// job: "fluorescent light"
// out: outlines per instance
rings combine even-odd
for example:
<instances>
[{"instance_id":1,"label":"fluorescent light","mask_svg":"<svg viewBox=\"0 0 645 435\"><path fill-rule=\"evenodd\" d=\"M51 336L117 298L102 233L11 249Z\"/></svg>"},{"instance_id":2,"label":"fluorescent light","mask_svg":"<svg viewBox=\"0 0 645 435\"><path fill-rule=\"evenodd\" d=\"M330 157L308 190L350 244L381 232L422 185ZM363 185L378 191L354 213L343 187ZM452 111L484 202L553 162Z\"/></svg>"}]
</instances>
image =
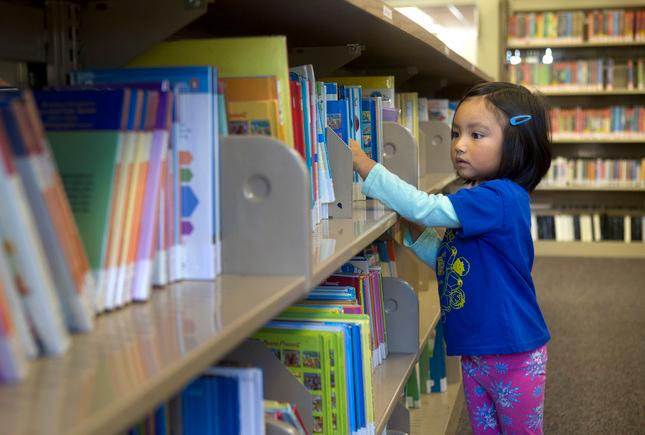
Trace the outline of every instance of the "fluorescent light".
<instances>
[{"instance_id":1,"label":"fluorescent light","mask_svg":"<svg viewBox=\"0 0 645 435\"><path fill-rule=\"evenodd\" d=\"M400 8L395 8L396 10L404 15L425 29L429 32L435 34L443 30L442 26L438 25L431 16L424 12L418 7L402 7Z\"/></svg>"},{"instance_id":2,"label":"fluorescent light","mask_svg":"<svg viewBox=\"0 0 645 435\"><path fill-rule=\"evenodd\" d=\"M460 22L465 25L469 25L465 17L464 16L458 8L451 4L447 6L448 9L455 18Z\"/></svg>"}]
</instances>

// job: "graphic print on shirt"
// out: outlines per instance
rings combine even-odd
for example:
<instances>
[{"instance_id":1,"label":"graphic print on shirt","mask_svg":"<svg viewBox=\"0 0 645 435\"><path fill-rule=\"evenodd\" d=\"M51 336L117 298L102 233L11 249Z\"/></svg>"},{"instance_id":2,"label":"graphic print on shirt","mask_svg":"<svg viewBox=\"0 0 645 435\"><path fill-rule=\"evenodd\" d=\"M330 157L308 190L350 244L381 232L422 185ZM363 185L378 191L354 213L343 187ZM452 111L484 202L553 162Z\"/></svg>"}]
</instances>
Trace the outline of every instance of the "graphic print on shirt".
<instances>
[{"instance_id":1,"label":"graphic print on shirt","mask_svg":"<svg viewBox=\"0 0 645 435\"><path fill-rule=\"evenodd\" d=\"M441 253L437 259L437 274L440 293L442 313L442 320L445 320L445 315L452 310L457 310L463 308L466 302L466 296L463 287L463 282L462 278L470 272L470 261L463 256L459 256L457 248L451 244L455 238L453 230L447 229L440 248Z\"/></svg>"}]
</instances>

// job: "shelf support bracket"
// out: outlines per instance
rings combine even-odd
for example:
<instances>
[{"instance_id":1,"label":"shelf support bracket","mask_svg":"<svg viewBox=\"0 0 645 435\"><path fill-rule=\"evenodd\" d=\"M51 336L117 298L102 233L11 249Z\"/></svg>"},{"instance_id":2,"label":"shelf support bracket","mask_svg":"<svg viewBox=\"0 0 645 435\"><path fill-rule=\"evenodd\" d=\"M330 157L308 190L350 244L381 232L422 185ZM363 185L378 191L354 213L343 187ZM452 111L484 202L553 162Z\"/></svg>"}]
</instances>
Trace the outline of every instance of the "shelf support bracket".
<instances>
[{"instance_id":1,"label":"shelf support bracket","mask_svg":"<svg viewBox=\"0 0 645 435\"><path fill-rule=\"evenodd\" d=\"M450 154L451 140L451 128L446 122L435 120L420 122L420 132L423 133L420 146L424 151L427 157L425 164L426 173L449 173L453 171L453 167Z\"/></svg>"},{"instance_id":2,"label":"shelf support bracket","mask_svg":"<svg viewBox=\"0 0 645 435\"><path fill-rule=\"evenodd\" d=\"M390 277L383 277L384 302L385 316L386 316L388 352L395 353L417 354L419 351L419 303L417 295L409 284L401 279Z\"/></svg>"},{"instance_id":3,"label":"shelf support bracket","mask_svg":"<svg viewBox=\"0 0 645 435\"><path fill-rule=\"evenodd\" d=\"M384 140L384 151L383 162L385 167L397 175L403 180L417 188L419 185L419 167L418 163L419 153L419 148L414 138L409 130L395 122L383 122Z\"/></svg>"},{"instance_id":4,"label":"shelf support bracket","mask_svg":"<svg viewBox=\"0 0 645 435\"><path fill-rule=\"evenodd\" d=\"M313 428L313 399L311 394L275 356L260 340L248 339L240 345L222 361L227 362L233 362L248 366L261 368L263 373L263 383L264 397L270 400L274 400L296 404L307 430L311 433Z\"/></svg>"},{"instance_id":5,"label":"shelf support bracket","mask_svg":"<svg viewBox=\"0 0 645 435\"><path fill-rule=\"evenodd\" d=\"M329 216L335 218L352 218L352 192L353 182L352 180L353 172L351 150L335 132L328 126L326 132L330 166L334 187L335 203L329 205Z\"/></svg>"},{"instance_id":6,"label":"shelf support bracket","mask_svg":"<svg viewBox=\"0 0 645 435\"><path fill-rule=\"evenodd\" d=\"M272 138L264 136L229 136L221 139L221 174L220 197L222 252L222 274L285 276L310 276L311 260L311 232L309 178L305 164L295 150Z\"/></svg>"}]
</instances>

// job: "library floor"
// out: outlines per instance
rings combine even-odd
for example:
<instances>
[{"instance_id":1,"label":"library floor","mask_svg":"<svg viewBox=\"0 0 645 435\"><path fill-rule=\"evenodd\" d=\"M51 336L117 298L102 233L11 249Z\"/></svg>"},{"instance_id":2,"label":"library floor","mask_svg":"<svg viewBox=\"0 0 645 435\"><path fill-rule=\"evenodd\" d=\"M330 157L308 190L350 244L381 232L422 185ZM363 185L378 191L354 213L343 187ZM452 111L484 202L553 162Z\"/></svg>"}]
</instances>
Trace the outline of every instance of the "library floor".
<instances>
[{"instance_id":1,"label":"library floor","mask_svg":"<svg viewBox=\"0 0 645 435\"><path fill-rule=\"evenodd\" d=\"M645 434L645 260L635 260L563 258L539 258L535 261L533 274L541 306L552 335L549 350L545 407L545 434L553 435L598 434ZM467 414L464 407L456 434L463 435L472 433Z\"/></svg>"}]
</instances>

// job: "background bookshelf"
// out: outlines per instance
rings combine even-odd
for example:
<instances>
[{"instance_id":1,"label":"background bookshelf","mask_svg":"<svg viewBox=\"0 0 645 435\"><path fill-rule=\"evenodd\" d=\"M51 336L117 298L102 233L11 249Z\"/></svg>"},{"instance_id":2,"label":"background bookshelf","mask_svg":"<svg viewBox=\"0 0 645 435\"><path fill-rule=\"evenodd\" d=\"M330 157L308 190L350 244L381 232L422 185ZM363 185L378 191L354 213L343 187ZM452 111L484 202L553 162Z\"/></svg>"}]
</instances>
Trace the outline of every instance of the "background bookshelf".
<instances>
[{"instance_id":1,"label":"background bookshelf","mask_svg":"<svg viewBox=\"0 0 645 435\"><path fill-rule=\"evenodd\" d=\"M354 203L351 219L334 219L321 223L313 234L309 230L305 189L306 169L291 162L286 165L304 188L296 191L284 186L276 174L285 168L276 164L263 175L273 183L269 202L275 202L254 219L273 234L296 233L290 246L280 246L279 255L265 247L245 258L239 234L252 228L241 228L234 217L242 208L230 207L223 214L223 250L233 264L224 267L224 273L212 282L182 282L154 292L150 302L133 305L98 318L92 334L73 336L72 348L61 358L35 360L28 378L20 384L0 387L2 432L8 434L46 433L75 434L111 434L125 430L160 403L176 394L188 381L233 350L271 318L302 297L346 261L397 224L398 215L371 201ZM161 40L181 38L278 34L287 35L291 64L313 63L317 74L394 74L399 91L413 90L429 96L437 93L454 98L477 81L491 79L419 26L377 0L290 1L282 0L276 2L159 0L152 9L147 2L54 1L46 2L0 1L0 60L3 74L22 86L63 85L68 71L81 67L119 67ZM402 256L402 268L416 275L410 281L418 292L419 315L419 347L408 353L394 353L374 374L375 407L379 429L384 429L398 402L408 376L439 318L438 298L428 269ZM430 192L441 191L456 179L448 170L427 169L415 174L419 187ZM236 167L222 173L222 191L240 192L240 178L235 176ZM256 268L251 255L274 256L282 265ZM223 144L223 161L238 149L258 145L242 139L243 144ZM452 401L447 410L458 413L459 402ZM253 158L267 162L261 153ZM423 140L420 146L431 149Z\"/></svg>"},{"instance_id":2,"label":"background bookshelf","mask_svg":"<svg viewBox=\"0 0 645 435\"><path fill-rule=\"evenodd\" d=\"M645 6L641 1L578 0L571 2L544 1L539 4L524 0L513 0L508 3L506 30L506 76L509 81L517 81L538 91L547 98L548 104L552 109L562 108L562 112L555 111L551 122L555 124L552 139L554 159L559 156L571 161L578 159L600 159L640 161L645 157L645 137L641 123L632 124L631 128L617 125L625 118L612 117L616 106L623 110L641 106L643 93L642 74L638 72L639 59L645 57L645 42L641 33L626 30L640 28L632 22L629 27L625 21L632 13L635 17ZM645 191L640 178L624 182L616 181L583 183L568 179L549 183L543 182L532 195L532 202L541 209L548 208L565 213L574 206L589 210L637 213L645 209ZM645 244L608 241L592 243L537 240L535 244L536 255L583 256L597 256L604 255L641 258L645 251ZM579 118L574 123L584 122L584 130L569 131L565 111L581 107L583 113L595 116L593 109L606 110L604 121L612 132L591 129L601 119ZM552 20L551 33L547 33L547 20ZM605 28L598 27L598 23L606 23Z\"/></svg>"}]
</instances>

